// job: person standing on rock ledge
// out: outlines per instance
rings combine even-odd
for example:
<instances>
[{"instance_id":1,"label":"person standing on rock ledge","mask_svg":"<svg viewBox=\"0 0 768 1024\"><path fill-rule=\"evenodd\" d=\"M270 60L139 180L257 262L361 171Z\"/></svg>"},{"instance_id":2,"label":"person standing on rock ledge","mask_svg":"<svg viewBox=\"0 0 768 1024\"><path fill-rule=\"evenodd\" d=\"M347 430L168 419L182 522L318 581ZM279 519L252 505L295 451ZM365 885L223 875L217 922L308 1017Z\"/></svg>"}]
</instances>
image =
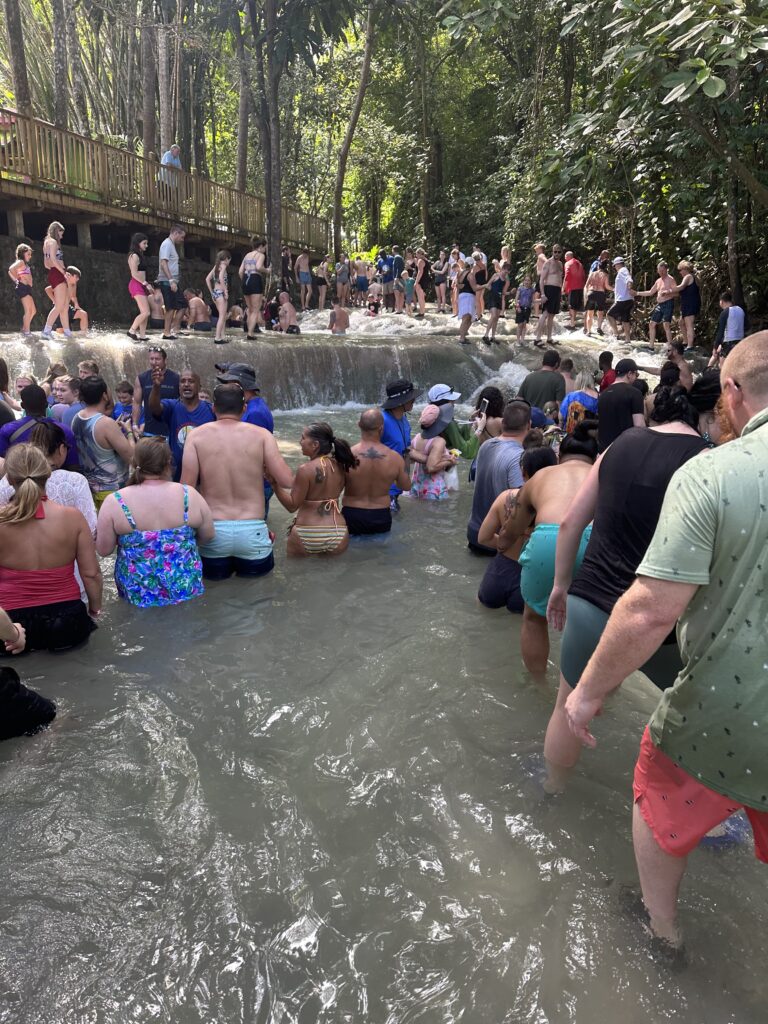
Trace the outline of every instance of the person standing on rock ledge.
<instances>
[{"instance_id":1,"label":"person standing on rock ledge","mask_svg":"<svg viewBox=\"0 0 768 1024\"><path fill-rule=\"evenodd\" d=\"M165 310L163 340L176 340L174 332L180 321L182 311L186 309L188 304L180 287L180 261L176 246L184 241L186 233L182 225L174 224L171 229L169 235L161 244L159 252L159 268L156 282L162 293Z\"/></svg>"}]
</instances>

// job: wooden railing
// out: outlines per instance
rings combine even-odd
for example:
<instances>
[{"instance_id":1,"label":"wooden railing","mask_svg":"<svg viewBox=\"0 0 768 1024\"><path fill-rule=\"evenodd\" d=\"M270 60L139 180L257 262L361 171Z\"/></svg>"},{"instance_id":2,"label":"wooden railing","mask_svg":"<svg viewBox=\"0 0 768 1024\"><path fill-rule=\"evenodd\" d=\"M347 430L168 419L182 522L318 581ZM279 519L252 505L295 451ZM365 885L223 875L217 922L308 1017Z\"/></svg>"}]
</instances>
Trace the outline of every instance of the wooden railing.
<instances>
[{"instance_id":1,"label":"wooden railing","mask_svg":"<svg viewBox=\"0 0 768 1024\"><path fill-rule=\"evenodd\" d=\"M122 149L58 128L44 121L27 117L0 107L0 177L27 185L63 193L72 199L133 213L139 221L143 213L176 221L216 235L227 234L235 236L266 235L266 210L264 197L243 192L201 176L165 166ZM293 246L305 245L317 253L326 249L329 236L328 221L283 204L282 213L282 241Z\"/></svg>"}]
</instances>

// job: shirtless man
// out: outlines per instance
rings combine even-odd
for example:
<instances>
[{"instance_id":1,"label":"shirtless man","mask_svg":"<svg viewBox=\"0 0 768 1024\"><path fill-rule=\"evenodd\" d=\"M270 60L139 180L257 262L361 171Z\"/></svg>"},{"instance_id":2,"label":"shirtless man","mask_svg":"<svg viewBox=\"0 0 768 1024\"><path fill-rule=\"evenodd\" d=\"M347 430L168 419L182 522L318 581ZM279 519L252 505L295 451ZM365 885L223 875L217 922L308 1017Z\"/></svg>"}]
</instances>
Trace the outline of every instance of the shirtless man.
<instances>
[{"instance_id":1,"label":"shirtless man","mask_svg":"<svg viewBox=\"0 0 768 1024\"><path fill-rule=\"evenodd\" d=\"M554 583L555 555L558 531L570 503L588 474L597 457L597 439L593 437L595 421L584 421L561 442L558 465L542 469L522 487L516 498L513 511L498 533L497 550L504 551L535 524L535 528L518 560L522 568L521 591L525 605L521 633L521 653L526 667L533 675L544 676L550 649L546 615L547 603ZM591 528L587 527L581 540L577 562L581 564Z\"/></svg>"},{"instance_id":2,"label":"shirtless man","mask_svg":"<svg viewBox=\"0 0 768 1024\"><path fill-rule=\"evenodd\" d=\"M667 360L676 365L679 371L679 384L689 392L694 382L692 371L689 363L684 357L685 347L684 343L680 341L672 341L667 345L665 353ZM655 376L660 376L661 372L660 367L640 366L639 369Z\"/></svg>"},{"instance_id":3,"label":"shirtless man","mask_svg":"<svg viewBox=\"0 0 768 1024\"><path fill-rule=\"evenodd\" d=\"M367 261L363 257L358 257L353 263L355 277L356 301L356 305L365 305L369 286L368 265Z\"/></svg>"},{"instance_id":4,"label":"shirtless man","mask_svg":"<svg viewBox=\"0 0 768 1024\"><path fill-rule=\"evenodd\" d=\"M183 294L188 303L189 308L187 322L190 327L194 330L203 331L211 331L212 326L210 310L198 292L190 288L184 290Z\"/></svg>"},{"instance_id":5,"label":"shirtless man","mask_svg":"<svg viewBox=\"0 0 768 1024\"><path fill-rule=\"evenodd\" d=\"M676 281L668 272L668 264L662 261L657 264L658 278L648 291L637 291L633 293L634 297L656 297L656 305L650 315L649 328L649 341L651 345L655 345L657 324L663 323L667 343L672 344L671 324L674 308Z\"/></svg>"},{"instance_id":6,"label":"shirtless man","mask_svg":"<svg viewBox=\"0 0 768 1024\"><path fill-rule=\"evenodd\" d=\"M303 248L300 254L296 259L294 266L294 272L296 281L300 287L300 296L302 313L308 310L312 292L312 277L310 267L309 252L307 248Z\"/></svg>"},{"instance_id":7,"label":"shirtless man","mask_svg":"<svg viewBox=\"0 0 768 1024\"><path fill-rule=\"evenodd\" d=\"M563 251L561 246L555 245L553 249L553 255L544 262L540 272L539 281L544 299L542 311L537 327L535 345L539 347L544 347L541 339L545 329L547 334L547 345L551 346L555 316L560 310L564 270L562 260Z\"/></svg>"},{"instance_id":8,"label":"shirtless man","mask_svg":"<svg viewBox=\"0 0 768 1024\"><path fill-rule=\"evenodd\" d=\"M361 441L352 447L353 454L359 461L359 465L348 472L342 511L351 535L359 535L383 533L391 531L390 489L393 485L404 491L409 490L411 482L402 456L381 442L385 419L380 408L369 408L361 414L358 424L361 434Z\"/></svg>"},{"instance_id":9,"label":"shirtless man","mask_svg":"<svg viewBox=\"0 0 768 1024\"><path fill-rule=\"evenodd\" d=\"M279 307L278 316L280 328L283 333L297 335L301 333L297 321L297 312L291 301L288 293L284 291L279 294Z\"/></svg>"},{"instance_id":10,"label":"shirtless man","mask_svg":"<svg viewBox=\"0 0 768 1024\"><path fill-rule=\"evenodd\" d=\"M348 312L343 307L341 300L337 297L332 300L332 310L330 314L329 328L332 334L337 335L345 335L350 325L350 320Z\"/></svg>"},{"instance_id":11,"label":"shirtless man","mask_svg":"<svg viewBox=\"0 0 768 1024\"><path fill-rule=\"evenodd\" d=\"M184 446L181 483L198 488L213 513L215 533L213 541L199 545L204 578L214 580L226 579L234 572L239 576L262 576L274 567L272 540L265 522L264 472L283 487L292 487L293 474L280 454L274 436L266 429L242 421L245 405L244 391L238 383L218 384L212 395L216 422L203 424L189 433Z\"/></svg>"},{"instance_id":12,"label":"shirtless man","mask_svg":"<svg viewBox=\"0 0 768 1024\"><path fill-rule=\"evenodd\" d=\"M536 243L533 248L536 255L535 279L534 308L534 314L538 317L541 312L541 297L543 293L540 278L542 270L547 259L545 247L543 243Z\"/></svg>"}]
</instances>

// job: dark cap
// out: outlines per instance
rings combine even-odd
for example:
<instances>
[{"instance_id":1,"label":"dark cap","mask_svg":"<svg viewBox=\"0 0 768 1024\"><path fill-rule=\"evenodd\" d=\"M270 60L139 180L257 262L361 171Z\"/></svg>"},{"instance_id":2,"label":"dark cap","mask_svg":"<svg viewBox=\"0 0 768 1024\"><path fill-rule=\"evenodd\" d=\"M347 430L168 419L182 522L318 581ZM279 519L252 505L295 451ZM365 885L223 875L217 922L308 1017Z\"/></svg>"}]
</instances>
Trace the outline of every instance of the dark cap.
<instances>
[{"instance_id":1,"label":"dark cap","mask_svg":"<svg viewBox=\"0 0 768 1024\"><path fill-rule=\"evenodd\" d=\"M615 372L617 377L623 377L632 372L638 373L638 367L635 361L630 358L621 358L615 366Z\"/></svg>"},{"instance_id":2,"label":"dark cap","mask_svg":"<svg viewBox=\"0 0 768 1024\"><path fill-rule=\"evenodd\" d=\"M48 397L44 389L40 386L36 384L30 384L22 389L19 396L22 407L26 410L29 408L33 409L46 406Z\"/></svg>"},{"instance_id":3,"label":"dark cap","mask_svg":"<svg viewBox=\"0 0 768 1024\"><path fill-rule=\"evenodd\" d=\"M217 380L222 383L230 383L234 382L239 383L245 391L258 391L260 390L256 382L255 370L253 366L241 363L224 363L222 364L215 364L215 368L221 372L217 376Z\"/></svg>"}]
</instances>

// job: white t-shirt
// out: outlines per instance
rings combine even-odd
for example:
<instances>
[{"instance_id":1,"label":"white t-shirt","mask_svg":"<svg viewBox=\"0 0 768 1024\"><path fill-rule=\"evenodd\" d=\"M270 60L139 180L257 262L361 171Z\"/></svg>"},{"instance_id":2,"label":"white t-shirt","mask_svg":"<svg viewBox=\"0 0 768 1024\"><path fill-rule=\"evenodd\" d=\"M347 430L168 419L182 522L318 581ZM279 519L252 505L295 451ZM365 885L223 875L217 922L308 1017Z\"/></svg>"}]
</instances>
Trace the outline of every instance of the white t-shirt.
<instances>
[{"instance_id":1,"label":"white t-shirt","mask_svg":"<svg viewBox=\"0 0 768 1024\"><path fill-rule=\"evenodd\" d=\"M179 258L178 253L174 244L168 236L161 244L159 252L159 259L160 263L157 278L158 281L174 281L178 283L179 279ZM166 276L161 265L163 260L167 261L170 273L170 277Z\"/></svg>"},{"instance_id":2,"label":"white t-shirt","mask_svg":"<svg viewBox=\"0 0 768 1024\"><path fill-rule=\"evenodd\" d=\"M626 267L622 267L618 272L615 280L614 289L616 302L628 301L632 299L630 292L633 282L632 278L629 271Z\"/></svg>"}]
</instances>

